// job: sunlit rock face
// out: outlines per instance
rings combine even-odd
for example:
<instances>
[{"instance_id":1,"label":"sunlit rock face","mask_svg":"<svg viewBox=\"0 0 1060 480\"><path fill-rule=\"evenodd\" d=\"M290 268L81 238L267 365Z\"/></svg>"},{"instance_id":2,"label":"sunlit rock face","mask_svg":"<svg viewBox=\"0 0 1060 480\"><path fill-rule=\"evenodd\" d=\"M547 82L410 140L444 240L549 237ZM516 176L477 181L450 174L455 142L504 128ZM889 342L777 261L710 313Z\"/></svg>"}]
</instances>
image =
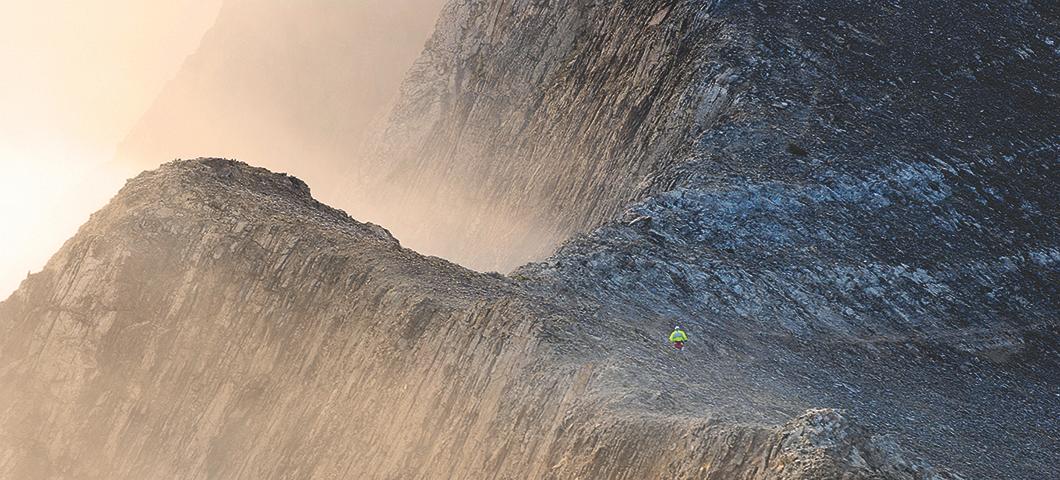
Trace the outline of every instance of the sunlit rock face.
<instances>
[{"instance_id":1,"label":"sunlit rock face","mask_svg":"<svg viewBox=\"0 0 1060 480\"><path fill-rule=\"evenodd\" d=\"M173 162L133 180L10 299L0 304L0 428L0 477L25 479L262 478L574 478L911 479L951 477L906 454L890 439L874 435L835 410L812 410L778 426L733 422L699 409L703 391L678 381L671 392L654 387L658 371L630 367L661 354L653 342L604 348L599 340L617 334L603 329L591 336L570 335L593 316L589 302L552 295L547 299L509 278L479 274L405 249L382 227L358 222L313 200L302 181L224 159ZM629 398L653 398L659 409L623 404ZM670 355L665 369L695 364Z\"/></svg>"},{"instance_id":2,"label":"sunlit rock face","mask_svg":"<svg viewBox=\"0 0 1060 480\"><path fill-rule=\"evenodd\" d=\"M173 80L169 82L118 149L118 162L138 172L173 159L209 155L253 158L258 163L280 171L290 171L313 183L323 196L334 199L337 179L342 177L374 123L379 123L398 94L400 82L433 28L444 0L302 0L295 2L280 0L226 0L213 26Z\"/></svg>"}]
</instances>

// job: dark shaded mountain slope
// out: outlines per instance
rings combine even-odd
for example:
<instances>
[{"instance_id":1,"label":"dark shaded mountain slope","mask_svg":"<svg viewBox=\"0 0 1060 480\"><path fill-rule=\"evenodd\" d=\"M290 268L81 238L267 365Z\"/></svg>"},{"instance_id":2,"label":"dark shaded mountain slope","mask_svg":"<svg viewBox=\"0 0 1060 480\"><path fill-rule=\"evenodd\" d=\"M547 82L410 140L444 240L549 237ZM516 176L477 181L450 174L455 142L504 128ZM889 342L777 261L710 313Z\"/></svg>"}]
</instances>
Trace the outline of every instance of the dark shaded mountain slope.
<instances>
[{"instance_id":1,"label":"dark shaded mountain slope","mask_svg":"<svg viewBox=\"0 0 1060 480\"><path fill-rule=\"evenodd\" d=\"M405 250L383 228L358 222L313 200L301 180L225 160L178 161L137 177L70 240L41 273L33 275L0 308L0 432L0 476L10 478L532 478L951 479L902 454L892 440L874 435L833 410L813 410L777 425L732 422L709 412L685 413L700 392L688 390L689 399L651 409L615 401L635 395L658 399L672 392L646 382L655 372L598 360L598 335L567 337L571 329L591 322L587 303L560 296L547 300L508 279L480 274ZM610 353L638 363L661 351L653 342L623 346ZM742 395L768 395L768 390L744 384ZM681 359L670 358L671 365L689 365ZM613 386L617 374L629 384Z\"/></svg>"},{"instance_id":2,"label":"dark shaded mountain slope","mask_svg":"<svg viewBox=\"0 0 1060 480\"><path fill-rule=\"evenodd\" d=\"M368 193L355 202L391 212L378 217L413 246L483 269L510 269L530 259L544 258L563 240L613 219L632 203L681 187L710 189L731 182L774 182L811 187L840 178L853 185L902 173L934 189L953 190L953 201L979 224L941 226L958 234L1009 242L1040 241L1056 231L1056 159L1060 114L1058 10L1055 2L1023 1L941 3L884 1L773 2L769 1L509 2L494 0L458 0L447 5L435 35L407 79L376 165L357 180L380 176L352 193Z\"/></svg>"},{"instance_id":3,"label":"dark shaded mountain slope","mask_svg":"<svg viewBox=\"0 0 1060 480\"><path fill-rule=\"evenodd\" d=\"M472 0L451 2L434 37L406 81L401 102L391 118L375 179L367 172L358 193L393 210L386 223L415 247L428 234L432 250L477 268L504 268L548 255L553 246L575 235L556 255L516 271L514 277L601 306L593 321L568 334L601 336L599 353L650 339L676 321L694 330L705 345L680 371L687 393L667 391L667 363L650 355L636 365L661 376L659 397L623 399L638 406L683 405L760 418L790 400L849 408L877 428L906 434L933 460L980 478L1036 478L1054 475L1060 414L1057 332L1060 321L1060 183L1056 172L1060 162L1060 43L1056 2L737 2L733 1L541 2L530 4Z\"/></svg>"}]
</instances>

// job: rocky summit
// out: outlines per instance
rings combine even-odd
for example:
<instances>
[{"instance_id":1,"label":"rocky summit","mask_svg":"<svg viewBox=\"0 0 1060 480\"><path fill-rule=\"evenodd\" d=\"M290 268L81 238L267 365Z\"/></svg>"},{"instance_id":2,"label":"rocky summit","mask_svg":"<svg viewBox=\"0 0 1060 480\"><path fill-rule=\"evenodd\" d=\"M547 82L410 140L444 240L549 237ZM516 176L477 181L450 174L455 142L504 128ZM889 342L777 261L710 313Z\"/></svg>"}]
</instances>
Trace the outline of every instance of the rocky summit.
<instances>
[{"instance_id":1,"label":"rocky summit","mask_svg":"<svg viewBox=\"0 0 1060 480\"><path fill-rule=\"evenodd\" d=\"M1055 2L1005 0L992 2L550 1L450 0L378 140L346 183L350 210L372 210L385 229L314 201L305 182L223 158L176 161L135 178L0 309L0 478L368 478L1043 479L1056 477L1060 460L1060 147L1060 7ZM691 338L680 353L665 342L676 324ZM412 250L421 248L472 267L511 272L483 274Z\"/></svg>"}]
</instances>

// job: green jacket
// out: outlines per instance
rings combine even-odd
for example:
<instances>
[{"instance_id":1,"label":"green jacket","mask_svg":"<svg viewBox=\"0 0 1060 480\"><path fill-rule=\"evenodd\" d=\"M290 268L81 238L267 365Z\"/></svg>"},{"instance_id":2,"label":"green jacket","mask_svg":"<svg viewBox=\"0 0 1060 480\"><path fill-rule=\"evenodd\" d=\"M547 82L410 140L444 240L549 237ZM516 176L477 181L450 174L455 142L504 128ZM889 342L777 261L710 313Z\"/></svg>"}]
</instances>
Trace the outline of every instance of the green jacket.
<instances>
[{"instance_id":1,"label":"green jacket","mask_svg":"<svg viewBox=\"0 0 1060 480\"><path fill-rule=\"evenodd\" d=\"M688 340L687 334L681 330L676 330L671 333L669 338L670 342L683 342Z\"/></svg>"}]
</instances>

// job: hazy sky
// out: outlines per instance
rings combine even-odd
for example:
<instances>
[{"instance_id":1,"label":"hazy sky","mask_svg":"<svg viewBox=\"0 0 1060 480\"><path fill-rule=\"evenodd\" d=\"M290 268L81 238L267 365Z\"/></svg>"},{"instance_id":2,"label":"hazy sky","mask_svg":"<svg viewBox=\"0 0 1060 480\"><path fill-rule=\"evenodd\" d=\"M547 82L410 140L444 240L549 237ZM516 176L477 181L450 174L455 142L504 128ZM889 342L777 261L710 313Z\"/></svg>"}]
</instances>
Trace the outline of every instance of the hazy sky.
<instances>
[{"instance_id":1,"label":"hazy sky","mask_svg":"<svg viewBox=\"0 0 1060 480\"><path fill-rule=\"evenodd\" d=\"M96 170L98 165L112 158L115 148L197 44L216 17L222 0L0 0L0 176L0 300L7 297L30 270L38 271L50 255L97 209L116 192L125 178Z\"/></svg>"}]
</instances>

